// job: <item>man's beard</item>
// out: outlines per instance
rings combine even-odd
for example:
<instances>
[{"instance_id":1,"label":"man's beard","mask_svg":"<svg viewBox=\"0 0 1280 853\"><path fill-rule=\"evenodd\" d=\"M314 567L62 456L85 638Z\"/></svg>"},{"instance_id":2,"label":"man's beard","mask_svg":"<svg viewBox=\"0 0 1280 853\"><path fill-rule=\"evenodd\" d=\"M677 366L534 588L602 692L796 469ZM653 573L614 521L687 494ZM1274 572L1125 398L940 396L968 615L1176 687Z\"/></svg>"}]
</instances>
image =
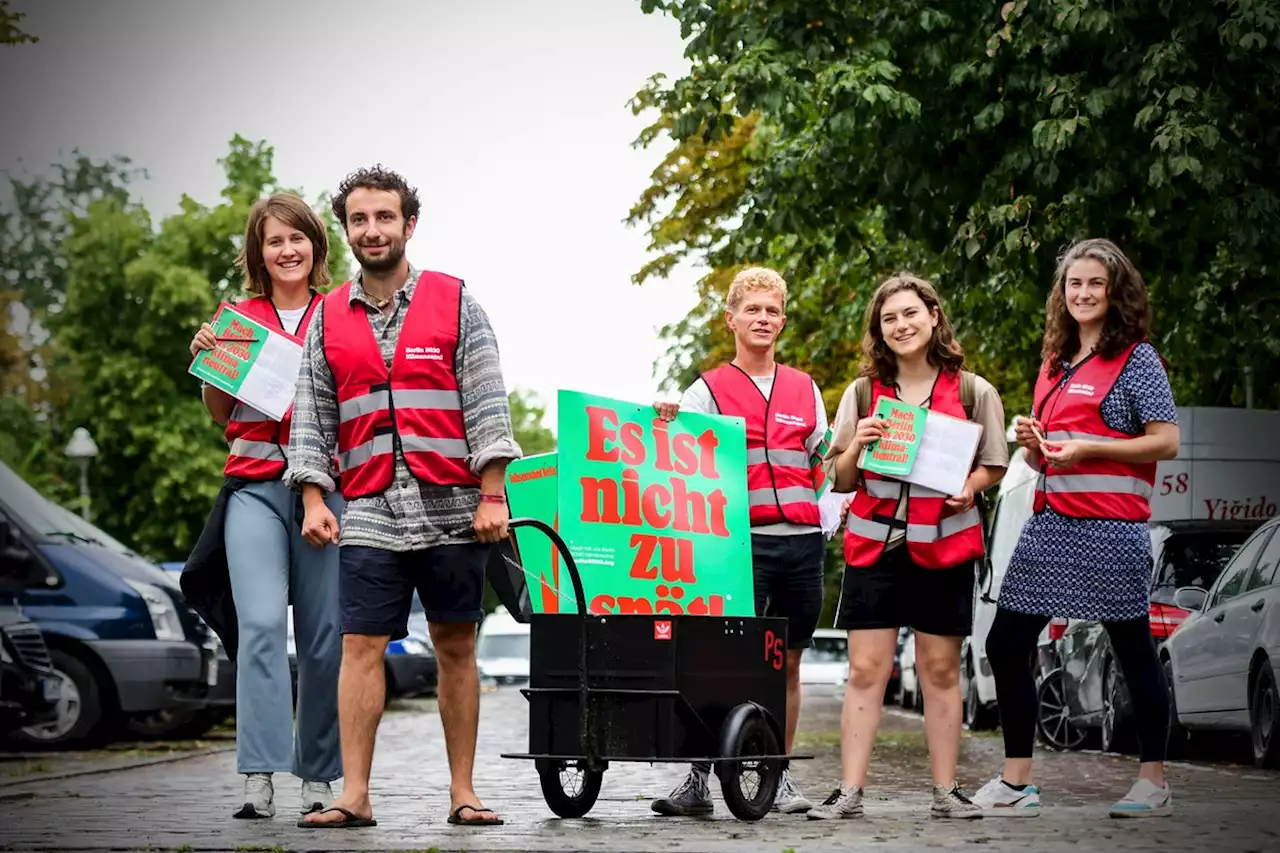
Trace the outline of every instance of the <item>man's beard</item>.
<instances>
[{"instance_id":1,"label":"man's beard","mask_svg":"<svg viewBox=\"0 0 1280 853\"><path fill-rule=\"evenodd\" d=\"M363 270L374 273L388 272L396 268L405 255L404 244L398 245L394 244L388 244L386 255L380 258L372 259L366 257L358 246L353 248L353 253L357 261Z\"/></svg>"}]
</instances>

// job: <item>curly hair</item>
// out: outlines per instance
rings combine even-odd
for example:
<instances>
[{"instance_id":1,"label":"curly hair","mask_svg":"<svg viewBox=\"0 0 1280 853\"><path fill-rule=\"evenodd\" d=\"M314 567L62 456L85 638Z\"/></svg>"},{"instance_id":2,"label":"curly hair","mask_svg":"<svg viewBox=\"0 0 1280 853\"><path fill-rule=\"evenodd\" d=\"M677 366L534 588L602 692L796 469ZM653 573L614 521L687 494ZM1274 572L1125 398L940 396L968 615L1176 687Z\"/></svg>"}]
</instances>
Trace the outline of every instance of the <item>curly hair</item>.
<instances>
[{"instance_id":1,"label":"curly hair","mask_svg":"<svg viewBox=\"0 0 1280 853\"><path fill-rule=\"evenodd\" d=\"M1060 257L1047 303L1045 331L1041 354L1049 368L1049 375L1054 376L1078 354L1081 346L1078 323L1069 312L1065 292L1067 275L1071 266L1082 259L1091 259L1101 263L1107 271L1107 293L1108 309L1096 351L1103 358L1116 358L1129 346L1148 337L1152 326L1152 311L1145 283L1137 269L1117 245L1107 239L1095 238L1075 242Z\"/></svg>"},{"instance_id":2,"label":"curly hair","mask_svg":"<svg viewBox=\"0 0 1280 853\"><path fill-rule=\"evenodd\" d=\"M272 284L264 261L263 246L266 218L273 217L301 232L308 238L312 246L312 266L308 282L310 289L320 291L330 284L330 272L328 266L328 240L326 228L321 219L301 197L288 193L279 193L253 203L248 217L242 247L235 261L245 277L244 288L248 293L272 296Z\"/></svg>"},{"instance_id":3,"label":"curly hair","mask_svg":"<svg viewBox=\"0 0 1280 853\"><path fill-rule=\"evenodd\" d=\"M787 283L779 273L766 267L749 267L736 274L732 281L727 294L726 309L732 312L737 310L748 291L755 292L779 292L785 309L787 295Z\"/></svg>"},{"instance_id":4,"label":"curly hair","mask_svg":"<svg viewBox=\"0 0 1280 853\"><path fill-rule=\"evenodd\" d=\"M876 291L865 313L862 341L861 375L878 379L884 385L896 385L898 370L896 356L885 342L880 321L880 313L887 299L900 292L909 291L916 293L929 311L937 313L938 322L929 341L926 354L929 364L946 372L959 372L964 366L963 349L955 337L954 330L942 307L940 298L931 283L909 273L899 272L882 282Z\"/></svg>"},{"instance_id":5,"label":"curly hair","mask_svg":"<svg viewBox=\"0 0 1280 853\"><path fill-rule=\"evenodd\" d=\"M420 211L420 204L416 187L412 187L401 175L378 164L372 167L362 168L348 175L339 186L337 194L332 201L332 211L345 231L347 227L347 198L352 190L361 188L396 192L400 198L402 215L406 221L418 215Z\"/></svg>"}]
</instances>

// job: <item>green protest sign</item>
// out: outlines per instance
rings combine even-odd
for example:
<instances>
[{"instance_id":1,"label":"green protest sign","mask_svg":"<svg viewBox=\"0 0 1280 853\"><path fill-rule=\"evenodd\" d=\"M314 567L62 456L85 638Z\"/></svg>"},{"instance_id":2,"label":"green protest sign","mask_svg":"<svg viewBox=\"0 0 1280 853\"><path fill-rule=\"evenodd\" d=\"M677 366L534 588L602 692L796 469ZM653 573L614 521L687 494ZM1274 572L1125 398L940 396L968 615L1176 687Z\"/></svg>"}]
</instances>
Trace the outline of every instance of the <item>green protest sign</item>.
<instances>
[{"instance_id":1,"label":"green protest sign","mask_svg":"<svg viewBox=\"0 0 1280 853\"><path fill-rule=\"evenodd\" d=\"M525 574L534 612L556 613L562 611L574 612L573 590L566 573L562 573L559 554L550 540L540 531L521 528L513 532L520 564ZM506 492L512 517L532 518L543 522L558 530L559 518L557 503L557 453L544 453L509 462L506 474ZM561 589L562 574L564 582ZM561 606L562 596L565 604Z\"/></svg>"},{"instance_id":2,"label":"green protest sign","mask_svg":"<svg viewBox=\"0 0 1280 853\"><path fill-rule=\"evenodd\" d=\"M917 457L924 432L927 410L921 407L912 406L881 395L873 412L874 416L884 419L888 430L886 436L870 444L864 449L859 465L862 470L890 477L902 477L911 473Z\"/></svg>"},{"instance_id":3,"label":"green protest sign","mask_svg":"<svg viewBox=\"0 0 1280 853\"><path fill-rule=\"evenodd\" d=\"M558 474L556 478L559 529L582 575L589 613L659 613L728 616L755 616L747 488L745 424L741 418L683 412L671 423L659 419L651 405L642 405L561 390L558 400Z\"/></svg>"}]
</instances>

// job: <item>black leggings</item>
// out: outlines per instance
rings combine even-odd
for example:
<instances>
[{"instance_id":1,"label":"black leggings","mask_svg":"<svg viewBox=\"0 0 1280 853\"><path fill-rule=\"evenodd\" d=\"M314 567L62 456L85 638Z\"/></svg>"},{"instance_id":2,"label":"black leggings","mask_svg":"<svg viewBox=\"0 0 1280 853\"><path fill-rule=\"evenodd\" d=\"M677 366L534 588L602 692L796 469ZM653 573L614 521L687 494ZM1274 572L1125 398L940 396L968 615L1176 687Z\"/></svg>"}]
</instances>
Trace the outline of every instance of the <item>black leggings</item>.
<instances>
[{"instance_id":1,"label":"black leggings","mask_svg":"<svg viewBox=\"0 0 1280 853\"><path fill-rule=\"evenodd\" d=\"M1040 633L1049 622L1048 616L1026 614L999 607L986 642L986 653L995 678L1006 758L1032 758L1038 712L1037 690L1032 675L1032 659ZM1148 617L1103 623L1130 694L1136 718L1142 762L1164 761L1166 756L1170 712L1163 668L1159 663Z\"/></svg>"}]
</instances>

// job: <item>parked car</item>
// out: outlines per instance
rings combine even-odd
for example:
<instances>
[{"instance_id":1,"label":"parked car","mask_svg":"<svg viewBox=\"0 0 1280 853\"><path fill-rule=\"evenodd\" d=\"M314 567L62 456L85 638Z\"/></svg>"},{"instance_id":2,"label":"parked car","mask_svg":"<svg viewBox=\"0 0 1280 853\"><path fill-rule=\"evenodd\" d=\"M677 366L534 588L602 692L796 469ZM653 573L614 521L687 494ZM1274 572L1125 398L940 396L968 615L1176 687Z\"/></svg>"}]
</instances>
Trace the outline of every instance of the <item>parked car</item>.
<instances>
[{"instance_id":1,"label":"parked car","mask_svg":"<svg viewBox=\"0 0 1280 853\"><path fill-rule=\"evenodd\" d=\"M93 525L41 496L4 464L0 463L0 516L16 534L16 544L26 553L24 568L53 577L53 584L25 589L18 598L22 608L42 632L54 670L62 681L63 694L56 722L22 728L11 737L27 747L64 748L109 740L121 727L167 709L204 709L209 691L217 678L216 651L207 631L169 575Z\"/></svg>"},{"instance_id":2,"label":"parked car","mask_svg":"<svg viewBox=\"0 0 1280 853\"><path fill-rule=\"evenodd\" d=\"M907 629L901 642L898 657L899 676L895 696L897 703L904 709L923 711L923 698L915 664L915 632Z\"/></svg>"},{"instance_id":3,"label":"parked car","mask_svg":"<svg viewBox=\"0 0 1280 853\"><path fill-rule=\"evenodd\" d=\"M28 586L45 583L50 577L29 559L29 554L16 544L16 537L7 521L0 521L0 737L6 737L15 730L25 727L52 723L58 718L58 703L62 696L62 681L53 669L47 648L38 627L27 617L17 602L18 595Z\"/></svg>"},{"instance_id":4,"label":"parked car","mask_svg":"<svg viewBox=\"0 0 1280 853\"><path fill-rule=\"evenodd\" d=\"M842 630L818 628L814 633L812 645L803 651L799 668L799 677L802 684L844 685L847 681L849 670L848 633Z\"/></svg>"},{"instance_id":5,"label":"parked car","mask_svg":"<svg viewBox=\"0 0 1280 853\"><path fill-rule=\"evenodd\" d=\"M1207 730L1249 732L1256 765L1280 769L1280 622L1280 518L1274 518L1259 527L1239 549L1211 586L1187 585L1175 592L1175 603L1190 614L1159 650L1172 690L1173 714L1177 724L1171 740L1183 737L1186 731Z\"/></svg>"},{"instance_id":6,"label":"parked car","mask_svg":"<svg viewBox=\"0 0 1280 853\"><path fill-rule=\"evenodd\" d=\"M1108 634L1099 622L1071 619L1061 640L1063 697L1074 726L1087 731L1097 730L1099 747L1106 752L1134 753L1137 749L1134 714L1127 686L1114 655ZM1153 568L1152 592L1149 610L1151 630L1157 643L1163 643L1190 614L1173 602L1178 588L1188 586L1211 587L1228 561L1258 526L1258 522L1207 521L1200 520L1156 523L1148 526L1152 542Z\"/></svg>"},{"instance_id":7,"label":"parked car","mask_svg":"<svg viewBox=\"0 0 1280 853\"><path fill-rule=\"evenodd\" d=\"M477 645L477 661L482 677L498 684L516 684L528 681L530 661L530 624L518 622L501 604L484 619L479 630Z\"/></svg>"}]
</instances>

